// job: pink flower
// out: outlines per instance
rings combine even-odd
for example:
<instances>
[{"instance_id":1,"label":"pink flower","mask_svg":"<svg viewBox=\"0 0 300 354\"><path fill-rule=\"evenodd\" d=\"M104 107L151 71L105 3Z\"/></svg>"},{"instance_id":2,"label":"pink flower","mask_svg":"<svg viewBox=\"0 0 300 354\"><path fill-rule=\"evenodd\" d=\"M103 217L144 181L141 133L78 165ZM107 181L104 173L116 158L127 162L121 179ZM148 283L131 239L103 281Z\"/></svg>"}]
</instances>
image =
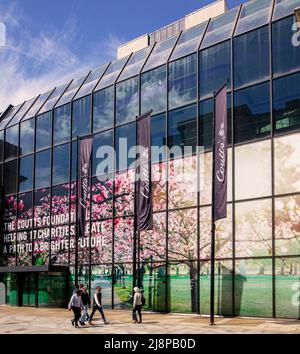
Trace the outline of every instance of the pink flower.
<instances>
[{"instance_id":1,"label":"pink flower","mask_svg":"<svg viewBox=\"0 0 300 354\"><path fill-rule=\"evenodd\" d=\"M103 202L104 201L104 197L100 194L96 194L98 195L94 195L93 198L94 202L99 203Z\"/></svg>"},{"instance_id":2,"label":"pink flower","mask_svg":"<svg viewBox=\"0 0 300 354\"><path fill-rule=\"evenodd\" d=\"M22 210L24 209L25 205L23 200L20 200L19 203L19 207L18 205L19 210L23 211Z\"/></svg>"}]
</instances>

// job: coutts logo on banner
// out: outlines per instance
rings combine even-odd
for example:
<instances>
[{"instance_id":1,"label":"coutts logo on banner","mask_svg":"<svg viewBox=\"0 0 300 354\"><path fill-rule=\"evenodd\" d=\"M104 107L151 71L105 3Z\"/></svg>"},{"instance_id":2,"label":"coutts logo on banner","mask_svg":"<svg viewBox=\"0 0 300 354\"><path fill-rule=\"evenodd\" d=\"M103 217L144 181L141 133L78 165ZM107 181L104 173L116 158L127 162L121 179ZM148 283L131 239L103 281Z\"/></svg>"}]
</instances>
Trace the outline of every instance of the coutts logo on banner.
<instances>
[{"instance_id":1,"label":"coutts logo on banner","mask_svg":"<svg viewBox=\"0 0 300 354\"><path fill-rule=\"evenodd\" d=\"M224 123L222 123L219 131L216 143L217 145L217 151L219 158L220 164L219 168L216 172L216 177L219 182L223 183L225 179L226 165L226 160L225 141L225 130Z\"/></svg>"},{"instance_id":2,"label":"coutts logo on banner","mask_svg":"<svg viewBox=\"0 0 300 354\"><path fill-rule=\"evenodd\" d=\"M137 142L140 158L139 164L137 167L137 174L138 178L136 182L136 225L138 231L147 230L153 230L153 207L152 202L151 167L151 112L150 112L137 119Z\"/></svg>"},{"instance_id":3,"label":"coutts logo on banner","mask_svg":"<svg viewBox=\"0 0 300 354\"><path fill-rule=\"evenodd\" d=\"M86 201L88 197L89 183L89 176L88 174L89 168L87 163L85 163L82 168L81 173L81 179L82 195L79 201L81 206L86 209L86 205L85 201Z\"/></svg>"},{"instance_id":4,"label":"coutts logo on banner","mask_svg":"<svg viewBox=\"0 0 300 354\"><path fill-rule=\"evenodd\" d=\"M80 230L80 235L84 235L85 224L86 218L86 208L87 206L90 187L90 180L89 175L91 155L93 142L93 137L88 137L80 140L80 162L79 169L80 173L79 178L79 192L78 190L79 199L78 218Z\"/></svg>"},{"instance_id":5,"label":"coutts logo on banner","mask_svg":"<svg viewBox=\"0 0 300 354\"><path fill-rule=\"evenodd\" d=\"M213 196L214 204L214 221L221 219L227 218L227 149L228 145L227 138L227 86L225 85L218 93L215 98L215 130L214 134L215 138L214 151L214 198Z\"/></svg>"}]
</instances>

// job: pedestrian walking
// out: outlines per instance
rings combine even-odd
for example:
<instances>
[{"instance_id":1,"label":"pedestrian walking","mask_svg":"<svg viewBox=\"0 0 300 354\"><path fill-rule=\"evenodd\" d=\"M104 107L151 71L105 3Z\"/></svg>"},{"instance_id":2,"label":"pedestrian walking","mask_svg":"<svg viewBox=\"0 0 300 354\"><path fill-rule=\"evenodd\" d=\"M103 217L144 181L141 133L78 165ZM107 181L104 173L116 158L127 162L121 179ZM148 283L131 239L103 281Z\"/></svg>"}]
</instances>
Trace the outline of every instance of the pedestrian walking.
<instances>
[{"instance_id":1,"label":"pedestrian walking","mask_svg":"<svg viewBox=\"0 0 300 354\"><path fill-rule=\"evenodd\" d=\"M102 294L101 290L102 290L100 286L96 286L96 291L93 297L93 309L89 320L89 324L92 325L92 320L97 310L98 310L100 314L105 325L107 325L110 323L107 319L104 312L102 302Z\"/></svg>"},{"instance_id":2,"label":"pedestrian walking","mask_svg":"<svg viewBox=\"0 0 300 354\"><path fill-rule=\"evenodd\" d=\"M80 319L80 323L83 327L85 325L85 321L90 321L90 317L88 311L90 307L91 302L90 297L88 292L87 287L83 287L82 290L81 298L83 305L83 314Z\"/></svg>"},{"instance_id":3,"label":"pedestrian walking","mask_svg":"<svg viewBox=\"0 0 300 354\"><path fill-rule=\"evenodd\" d=\"M136 287L134 288L133 307L133 319L134 323L142 323L142 308L144 301L143 295L138 287ZM137 318L137 312L138 313L139 321Z\"/></svg>"},{"instance_id":4,"label":"pedestrian walking","mask_svg":"<svg viewBox=\"0 0 300 354\"><path fill-rule=\"evenodd\" d=\"M81 310L83 309L83 305L81 297L81 291L79 290L77 290L75 294L73 294L71 298L68 306L69 310L72 310L74 314L74 319L71 320L72 326L75 326L75 328L78 328L78 321L80 320L81 314Z\"/></svg>"},{"instance_id":5,"label":"pedestrian walking","mask_svg":"<svg viewBox=\"0 0 300 354\"><path fill-rule=\"evenodd\" d=\"M80 291L80 289L79 285L75 285L73 292L73 296L79 289Z\"/></svg>"}]
</instances>

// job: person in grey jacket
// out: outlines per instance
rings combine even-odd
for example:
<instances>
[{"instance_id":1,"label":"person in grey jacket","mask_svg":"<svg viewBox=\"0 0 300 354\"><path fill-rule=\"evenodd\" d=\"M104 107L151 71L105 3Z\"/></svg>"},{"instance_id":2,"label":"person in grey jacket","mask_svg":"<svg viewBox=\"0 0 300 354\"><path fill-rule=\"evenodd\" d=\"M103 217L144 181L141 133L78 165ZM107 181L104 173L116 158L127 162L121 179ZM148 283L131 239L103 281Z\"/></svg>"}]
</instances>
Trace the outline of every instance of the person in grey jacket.
<instances>
[{"instance_id":1,"label":"person in grey jacket","mask_svg":"<svg viewBox=\"0 0 300 354\"><path fill-rule=\"evenodd\" d=\"M143 296L139 288L137 287L134 288L133 308L133 319L134 323L142 323L142 308L143 302L142 300ZM139 322L137 319L137 314L135 313L138 313L139 317Z\"/></svg>"},{"instance_id":2,"label":"person in grey jacket","mask_svg":"<svg viewBox=\"0 0 300 354\"><path fill-rule=\"evenodd\" d=\"M72 296L69 303L68 307L70 311L72 310L74 314L74 319L71 320L72 326L75 326L75 328L78 328L78 321L79 321L81 316L81 312L83 308L83 302L82 304L81 293L83 293L79 290L77 290Z\"/></svg>"}]
</instances>

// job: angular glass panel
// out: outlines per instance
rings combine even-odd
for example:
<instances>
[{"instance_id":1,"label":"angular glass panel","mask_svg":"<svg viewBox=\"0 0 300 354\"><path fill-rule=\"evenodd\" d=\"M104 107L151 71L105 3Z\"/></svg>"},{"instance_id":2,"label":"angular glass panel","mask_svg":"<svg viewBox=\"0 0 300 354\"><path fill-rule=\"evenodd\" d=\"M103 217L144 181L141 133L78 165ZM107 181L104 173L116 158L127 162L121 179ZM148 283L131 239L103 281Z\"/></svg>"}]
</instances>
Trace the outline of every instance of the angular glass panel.
<instances>
[{"instance_id":1,"label":"angular glass panel","mask_svg":"<svg viewBox=\"0 0 300 354\"><path fill-rule=\"evenodd\" d=\"M294 9L300 6L299 0L276 0L274 12L272 21L275 21L279 19L294 13Z\"/></svg>"},{"instance_id":2,"label":"angular glass panel","mask_svg":"<svg viewBox=\"0 0 300 354\"><path fill-rule=\"evenodd\" d=\"M300 46L294 46L292 39L295 32L292 32L292 28L295 22L295 18L296 17L292 16L272 24L272 34L273 68L273 75L280 75L291 72L300 68ZM299 3L300 6L300 0Z\"/></svg>"},{"instance_id":3,"label":"angular glass panel","mask_svg":"<svg viewBox=\"0 0 300 354\"><path fill-rule=\"evenodd\" d=\"M128 56L121 59L115 61L111 63L111 64L107 70L95 89L95 91L102 89L111 85L114 84L119 75L121 71L124 67L129 57Z\"/></svg>"},{"instance_id":4,"label":"angular glass panel","mask_svg":"<svg viewBox=\"0 0 300 354\"><path fill-rule=\"evenodd\" d=\"M77 174L78 176L77 162L79 151L79 144L77 140L76 140L72 142L71 147L71 181L76 181L78 178ZM76 184L74 184L75 186L76 189ZM76 194L74 197L76 198ZM78 155L77 153L78 151Z\"/></svg>"},{"instance_id":5,"label":"angular glass panel","mask_svg":"<svg viewBox=\"0 0 300 354\"><path fill-rule=\"evenodd\" d=\"M22 120L23 121L33 117L37 114L39 113L39 111L44 104L53 92L55 90L50 90L52 91L49 91L40 95L39 97L32 106L29 110L24 116Z\"/></svg>"},{"instance_id":6,"label":"angular glass panel","mask_svg":"<svg viewBox=\"0 0 300 354\"><path fill-rule=\"evenodd\" d=\"M25 102L23 106L21 108L9 123L7 126L8 127L10 127L20 122L21 120L28 111L32 106L36 100L38 98L36 97L30 100Z\"/></svg>"},{"instance_id":7,"label":"angular glass panel","mask_svg":"<svg viewBox=\"0 0 300 354\"><path fill-rule=\"evenodd\" d=\"M201 101L199 105L199 114L200 136L200 142L199 146L203 146L205 151L212 149L212 141L213 119L213 99L208 99L210 100ZM228 106L227 114L228 136L228 143L231 144L232 140L232 134L231 123L232 119L231 112L231 94L227 94L227 108Z\"/></svg>"},{"instance_id":8,"label":"angular glass panel","mask_svg":"<svg viewBox=\"0 0 300 354\"><path fill-rule=\"evenodd\" d=\"M134 78L118 83L116 87L116 124L118 125L130 122L130 121L134 121L139 113L139 102L138 81L138 77L134 77Z\"/></svg>"},{"instance_id":9,"label":"angular glass panel","mask_svg":"<svg viewBox=\"0 0 300 354\"><path fill-rule=\"evenodd\" d=\"M171 109L185 105L194 101L197 99L197 55L193 54L182 59L176 61L169 64L169 109Z\"/></svg>"},{"instance_id":10,"label":"angular glass panel","mask_svg":"<svg viewBox=\"0 0 300 354\"><path fill-rule=\"evenodd\" d=\"M240 15L235 33L235 36L250 30L264 25L270 22L270 18L272 13L272 8L273 0L255 0L257 1L252 1L243 5Z\"/></svg>"},{"instance_id":11,"label":"angular glass panel","mask_svg":"<svg viewBox=\"0 0 300 354\"><path fill-rule=\"evenodd\" d=\"M299 194L294 196L284 197L275 199L275 246L276 255L300 255L300 235L298 231L300 223L299 215L300 205L300 198Z\"/></svg>"},{"instance_id":12,"label":"angular glass panel","mask_svg":"<svg viewBox=\"0 0 300 354\"><path fill-rule=\"evenodd\" d=\"M218 220L216 223L216 240L218 240L216 247L216 258L232 258L232 248L233 236L232 228L233 230L232 219L232 205L227 203L227 219ZM201 207L200 210L200 259L209 259L211 250L211 207Z\"/></svg>"},{"instance_id":13,"label":"angular glass panel","mask_svg":"<svg viewBox=\"0 0 300 354\"><path fill-rule=\"evenodd\" d=\"M10 121L16 114L21 108L25 103L25 102L23 103L18 105L12 108L10 111L0 123L0 130L4 129L6 126Z\"/></svg>"},{"instance_id":14,"label":"angular glass panel","mask_svg":"<svg viewBox=\"0 0 300 354\"><path fill-rule=\"evenodd\" d=\"M164 41L160 42L155 45L154 49L149 58L143 70L143 72L147 71L166 63L169 57L178 37L174 36Z\"/></svg>"},{"instance_id":15,"label":"angular glass panel","mask_svg":"<svg viewBox=\"0 0 300 354\"><path fill-rule=\"evenodd\" d=\"M292 134L274 139L274 160L275 182L275 194L282 194L295 193L300 191L300 162L299 158L300 154L300 134Z\"/></svg>"},{"instance_id":16,"label":"angular glass panel","mask_svg":"<svg viewBox=\"0 0 300 354\"><path fill-rule=\"evenodd\" d=\"M95 132L107 129L112 128L114 123L114 86L98 91L93 95L93 131Z\"/></svg>"},{"instance_id":17,"label":"angular glass panel","mask_svg":"<svg viewBox=\"0 0 300 354\"><path fill-rule=\"evenodd\" d=\"M58 185L52 188L52 192L51 213L51 224L52 226L59 225L68 224L70 220L69 214L70 208L70 184L61 184L63 185Z\"/></svg>"},{"instance_id":18,"label":"angular glass panel","mask_svg":"<svg viewBox=\"0 0 300 354\"><path fill-rule=\"evenodd\" d=\"M231 41L227 41L222 43L201 51L200 50L199 57L200 67L199 71L200 93L200 98L203 99L213 96L213 92L216 91L228 81L227 87L229 91L231 87Z\"/></svg>"},{"instance_id":19,"label":"angular glass panel","mask_svg":"<svg viewBox=\"0 0 300 354\"><path fill-rule=\"evenodd\" d=\"M45 113L46 112L54 108L57 102L61 96L63 94L70 84L71 83L66 83L68 84L64 84L58 87L53 91L51 95L46 102L39 112L39 114Z\"/></svg>"},{"instance_id":20,"label":"angular glass panel","mask_svg":"<svg viewBox=\"0 0 300 354\"><path fill-rule=\"evenodd\" d=\"M18 182L17 173L17 160L15 160L5 163L4 168L4 191L5 195L15 194L17 191Z\"/></svg>"},{"instance_id":21,"label":"angular glass panel","mask_svg":"<svg viewBox=\"0 0 300 354\"><path fill-rule=\"evenodd\" d=\"M34 136L35 122L33 117L32 119L25 121L20 124L20 155L22 155L33 152L34 146Z\"/></svg>"},{"instance_id":22,"label":"angular glass panel","mask_svg":"<svg viewBox=\"0 0 300 354\"><path fill-rule=\"evenodd\" d=\"M51 177L51 168L50 164L51 158L51 150L47 150L36 154L35 169L35 189L38 189L47 187L50 185Z\"/></svg>"},{"instance_id":23,"label":"angular glass panel","mask_svg":"<svg viewBox=\"0 0 300 354\"><path fill-rule=\"evenodd\" d=\"M19 149L18 148L19 144L18 139L19 141L19 125L16 125L5 130L5 160L11 159L17 157Z\"/></svg>"},{"instance_id":24,"label":"angular glass panel","mask_svg":"<svg viewBox=\"0 0 300 354\"><path fill-rule=\"evenodd\" d=\"M53 185L60 184L68 182L69 178L69 144L64 144L66 145L59 146L53 149Z\"/></svg>"},{"instance_id":25,"label":"angular glass panel","mask_svg":"<svg viewBox=\"0 0 300 354\"><path fill-rule=\"evenodd\" d=\"M18 219L17 223L18 231L20 230L31 229L33 225L32 221L33 201L33 197L32 192L28 192L28 193L19 194L18 201Z\"/></svg>"},{"instance_id":26,"label":"angular glass panel","mask_svg":"<svg viewBox=\"0 0 300 354\"><path fill-rule=\"evenodd\" d=\"M115 134L116 158L116 166L117 170L127 170L130 165L135 162L135 157L136 157L135 153L136 139L136 123L132 123L120 127L116 129ZM127 153L131 150L130 154Z\"/></svg>"},{"instance_id":27,"label":"angular glass panel","mask_svg":"<svg viewBox=\"0 0 300 354\"><path fill-rule=\"evenodd\" d=\"M161 66L161 67L148 72L143 74L141 78L141 106L142 114L147 112L153 110L152 114L159 113L166 110L167 92L166 66Z\"/></svg>"},{"instance_id":28,"label":"angular glass panel","mask_svg":"<svg viewBox=\"0 0 300 354\"><path fill-rule=\"evenodd\" d=\"M269 32L269 27L267 26L245 34L234 39L234 84L235 88L241 87L258 81L262 81L268 79L270 74Z\"/></svg>"},{"instance_id":29,"label":"angular glass panel","mask_svg":"<svg viewBox=\"0 0 300 354\"><path fill-rule=\"evenodd\" d=\"M207 21L197 26L195 26L183 32L182 33L177 43L173 53L170 60L175 60L179 58L197 51L199 47L205 30L207 25Z\"/></svg>"},{"instance_id":30,"label":"angular glass panel","mask_svg":"<svg viewBox=\"0 0 300 354\"><path fill-rule=\"evenodd\" d=\"M198 269L197 262L187 261L185 262L179 262L175 264L169 264L168 268L169 284L170 307L170 311L176 313L198 313Z\"/></svg>"},{"instance_id":31,"label":"angular glass panel","mask_svg":"<svg viewBox=\"0 0 300 354\"><path fill-rule=\"evenodd\" d=\"M169 203L168 208L170 209L174 209L186 207L191 207L197 204L197 171L197 158L194 154L194 156L172 159L169 163L168 176ZM183 217L180 222L184 223ZM179 212L178 218L181 214Z\"/></svg>"},{"instance_id":32,"label":"angular glass panel","mask_svg":"<svg viewBox=\"0 0 300 354\"><path fill-rule=\"evenodd\" d=\"M91 129L91 96L87 96L75 101L73 101L73 113L72 120L73 118L72 125L72 137L75 138L78 136L83 136L89 134Z\"/></svg>"},{"instance_id":33,"label":"angular glass panel","mask_svg":"<svg viewBox=\"0 0 300 354\"><path fill-rule=\"evenodd\" d=\"M126 216L134 214L134 184L135 172L134 168L129 170L116 173L115 182L115 192L114 199L115 197L114 211L115 215L119 216Z\"/></svg>"},{"instance_id":34,"label":"angular glass panel","mask_svg":"<svg viewBox=\"0 0 300 354\"><path fill-rule=\"evenodd\" d=\"M4 156L4 131L0 131L0 163L3 162Z\"/></svg>"},{"instance_id":35,"label":"angular glass panel","mask_svg":"<svg viewBox=\"0 0 300 354\"><path fill-rule=\"evenodd\" d=\"M132 293L133 276L133 268L132 264L115 264L114 270L114 274L117 274L114 278L114 290L115 292L114 297L115 309L120 309L124 310L124 309L128 310L132 308L129 300ZM110 281L110 275L105 275L99 279L105 279L105 282ZM109 272L106 271L106 274L111 274L111 271ZM165 287L165 282L164 285Z\"/></svg>"},{"instance_id":36,"label":"angular glass panel","mask_svg":"<svg viewBox=\"0 0 300 354\"><path fill-rule=\"evenodd\" d=\"M40 228L49 225L50 207L50 190L49 188L45 188L40 190L34 191L34 228L38 227Z\"/></svg>"},{"instance_id":37,"label":"angular glass panel","mask_svg":"<svg viewBox=\"0 0 300 354\"><path fill-rule=\"evenodd\" d=\"M11 232L16 230L16 225L17 227L16 221L15 223L17 216L17 197L12 195L11 196L4 198L4 208L3 215L5 223L4 225L5 231ZM16 173L16 169L14 173L13 170L10 172L15 174L14 175L15 177Z\"/></svg>"},{"instance_id":38,"label":"angular glass panel","mask_svg":"<svg viewBox=\"0 0 300 354\"><path fill-rule=\"evenodd\" d=\"M240 260L236 262L235 277L235 316L251 316L272 317L272 259L250 260Z\"/></svg>"},{"instance_id":39,"label":"angular glass panel","mask_svg":"<svg viewBox=\"0 0 300 354\"><path fill-rule=\"evenodd\" d=\"M226 12L226 13L212 19L211 20L203 41L201 45L201 49L208 47L226 40L231 38L237 18L239 12L239 8L235 8Z\"/></svg>"},{"instance_id":40,"label":"angular glass panel","mask_svg":"<svg viewBox=\"0 0 300 354\"><path fill-rule=\"evenodd\" d=\"M167 139L166 134L166 114L164 113L156 116L153 116L151 120L151 146L156 149L159 149L159 155L155 154L156 150L152 149L152 163L155 163L159 161L164 161L166 158L166 150L165 148Z\"/></svg>"},{"instance_id":41,"label":"angular glass panel","mask_svg":"<svg viewBox=\"0 0 300 354\"><path fill-rule=\"evenodd\" d=\"M192 106L179 109L173 111L169 113L169 121L168 142L169 148L172 149L173 155L174 156L182 155L185 149L186 153L189 147L189 153L195 152L197 144L197 105L192 105Z\"/></svg>"},{"instance_id":42,"label":"angular glass panel","mask_svg":"<svg viewBox=\"0 0 300 354\"><path fill-rule=\"evenodd\" d=\"M53 142L55 145L64 142L68 141L70 139L71 131L71 106L70 104L66 104L66 105L58 107L59 108L54 109L53 122Z\"/></svg>"},{"instance_id":43,"label":"angular glass panel","mask_svg":"<svg viewBox=\"0 0 300 354\"><path fill-rule=\"evenodd\" d=\"M236 257L249 257L272 256L272 206L271 199L265 199L254 201L237 203L235 210L235 224L236 230L235 237Z\"/></svg>"},{"instance_id":44,"label":"angular glass panel","mask_svg":"<svg viewBox=\"0 0 300 354\"><path fill-rule=\"evenodd\" d=\"M50 147L51 143L52 132L51 119L51 112L48 112L43 114L36 117L36 150L40 150L45 148Z\"/></svg>"},{"instance_id":45,"label":"angular glass panel","mask_svg":"<svg viewBox=\"0 0 300 354\"><path fill-rule=\"evenodd\" d=\"M100 222L93 222L91 228L92 228L91 251L91 262L94 264L106 263L107 262L112 263L112 255L113 225L112 220L107 220ZM108 298L108 302L110 302L111 296L110 290L113 288L109 286L105 290L104 294L108 293L107 294ZM109 305L105 298L105 306Z\"/></svg>"},{"instance_id":46,"label":"angular glass panel","mask_svg":"<svg viewBox=\"0 0 300 354\"><path fill-rule=\"evenodd\" d=\"M158 261L165 260L166 256L166 213L153 213L153 230L149 231L141 231L141 236L139 239L140 256L142 261Z\"/></svg>"},{"instance_id":47,"label":"angular glass panel","mask_svg":"<svg viewBox=\"0 0 300 354\"><path fill-rule=\"evenodd\" d=\"M286 258L282 258L276 259L276 276L275 280L276 302L276 316L279 317L300 319L300 304L299 300L300 278L300 257Z\"/></svg>"},{"instance_id":48,"label":"angular glass panel","mask_svg":"<svg viewBox=\"0 0 300 354\"><path fill-rule=\"evenodd\" d=\"M269 136L271 131L270 110L270 93L269 84L267 83L238 91L235 93L234 104L235 139L236 143L247 141Z\"/></svg>"},{"instance_id":49,"label":"angular glass panel","mask_svg":"<svg viewBox=\"0 0 300 354\"><path fill-rule=\"evenodd\" d=\"M112 130L99 133L94 136L93 144L92 161L92 176L105 176L113 172L114 161L108 161L107 153L109 148L113 148L113 131ZM107 161L107 165L105 169L106 170L102 170L102 164L106 164Z\"/></svg>"},{"instance_id":50,"label":"angular glass panel","mask_svg":"<svg viewBox=\"0 0 300 354\"><path fill-rule=\"evenodd\" d=\"M197 209L187 209L185 210L179 210L173 211L169 213L168 243L168 254L169 260L184 260L189 261L197 259L198 242L197 239ZM185 222L185 220L189 220L189 223Z\"/></svg>"},{"instance_id":51,"label":"angular glass panel","mask_svg":"<svg viewBox=\"0 0 300 354\"><path fill-rule=\"evenodd\" d=\"M235 192L236 200L264 197L265 196L271 195L271 182L272 178L271 169L271 144L270 140L249 144L243 145L235 147Z\"/></svg>"},{"instance_id":52,"label":"angular glass panel","mask_svg":"<svg viewBox=\"0 0 300 354\"><path fill-rule=\"evenodd\" d=\"M103 219L112 218L113 210L113 180L108 178L105 180L101 176L101 180L97 177L92 178L92 220L98 220Z\"/></svg>"},{"instance_id":53,"label":"angular glass panel","mask_svg":"<svg viewBox=\"0 0 300 354\"><path fill-rule=\"evenodd\" d=\"M273 109L275 121L275 133L287 132L300 129L300 88L299 84L300 80L300 74L295 75L291 75L284 78L280 79L274 81L273 90Z\"/></svg>"},{"instance_id":54,"label":"angular glass panel","mask_svg":"<svg viewBox=\"0 0 300 354\"><path fill-rule=\"evenodd\" d=\"M133 218L122 217L117 219L116 217L114 227L115 225L114 232L115 232L114 237L114 260L119 263L126 262L133 262L133 250L134 228L134 223Z\"/></svg>"},{"instance_id":55,"label":"angular glass panel","mask_svg":"<svg viewBox=\"0 0 300 354\"><path fill-rule=\"evenodd\" d=\"M78 79L73 80L72 82L56 104L56 107L63 105L67 103L71 102L77 92L85 80L87 76L86 74L85 76L81 77Z\"/></svg>"},{"instance_id":56,"label":"angular glass panel","mask_svg":"<svg viewBox=\"0 0 300 354\"><path fill-rule=\"evenodd\" d=\"M33 185L33 155L31 155L20 159L19 172L19 192L24 192L32 189Z\"/></svg>"},{"instance_id":57,"label":"angular glass panel","mask_svg":"<svg viewBox=\"0 0 300 354\"><path fill-rule=\"evenodd\" d=\"M233 316L233 267L232 261L220 261L215 262L215 314L222 316ZM210 315L210 262L206 261L200 263L200 313Z\"/></svg>"},{"instance_id":58,"label":"angular glass panel","mask_svg":"<svg viewBox=\"0 0 300 354\"><path fill-rule=\"evenodd\" d=\"M118 82L122 81L126 79L134 76L139 74L149 54L153 47L154 46L149 46L137 52L133 53L131 57L125 67L123 71L118 80Z\"/></svg>"},{"instance_id":59,"label":"angular glass panel","mask_svg":"<svg viewBox=\"0 0 300 354\"><path fill-rule=\"evenodd\" d=\"M74 98L74 100L76 100L89 94L92 93L92 92L100 79L109 65L110 64L105 64L100 67L92 71L89 75L87 79L79 90Z\"/></svg>"},{"instance_id":60,"label":"angular glass panel","mask_svg":"<svg viewBox=\"0 0 300 354\"><path fill-rule=\"evenodd\" d=\"M167 298L166 289L167 280L166 269L166 264L159 263L150 258L149 262L140 264L140 273L139 271L140 279L140 286L142 290L143 288L145 299L145 306L142 306L144 310L156 312L166 312L166 296ZM163 255L162 251L159 255Z\"/></svg>"}]
</instances>

